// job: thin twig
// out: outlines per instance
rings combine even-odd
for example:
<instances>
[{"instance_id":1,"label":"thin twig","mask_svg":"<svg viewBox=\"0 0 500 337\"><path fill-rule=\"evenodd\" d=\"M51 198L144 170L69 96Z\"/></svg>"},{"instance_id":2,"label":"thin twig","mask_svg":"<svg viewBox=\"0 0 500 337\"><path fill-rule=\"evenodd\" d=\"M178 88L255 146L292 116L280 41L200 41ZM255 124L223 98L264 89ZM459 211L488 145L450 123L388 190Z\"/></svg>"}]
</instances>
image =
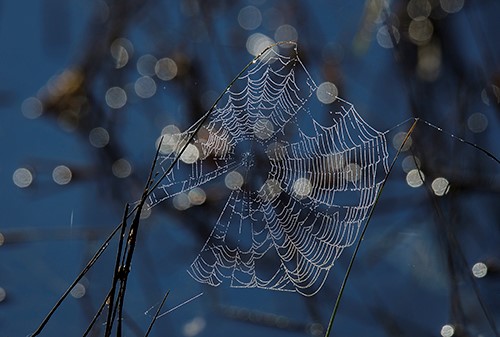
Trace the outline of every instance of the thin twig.
<instances>
[{"instance_id":1,"label":"thin twig","mask_svg":"<svg viewBox=\"0 0 500 337\"><path fill-rule=\"evenodd\" d=\"M116 227L104 242L99 249L84 268L67 289L52 308L35 331L30 335L33 337L39 335L44 328L55 312L70 293L71 291L85 275L92 267L97 261L107 248L111 240L121 227L122 227L123 223Z\"/></svg>"},{"instance_id":2,"label":"thin twig","mask_svg":"<svg viewBox=\"0 0 500 337\"><path fill-rule=\"evenodd\" d=\"M381 196L381 194L398 157L409 138L413 132L419 120L420 119L416 118L413 123L406 135L397 152L395 157L392 162L386 175L377 194L374 204L371 209L364 226L361 232L360 237L356 245L338 294L336 300L332 313L325 335L325 337L329 337L332 329L333 325L340 303L343 294L351 271L353 267L356 258L362 242L375 209Z\"/></svg>"},{"instance_id":3,"label":"thin twig","mask_svg":"<svg viewBox=\"0 0 500 337\"><path fill-rule=\"evenodd\" d=\"M94 326L97 320L100 316L105 307L108 302L108 299L110 295L110 292L108 292L108 293L102 302L98 310L94 316L92 320L89 324L82 337L86 337L90 332Z\"/></svg>"},{"instance_id":4,"label":"thin twig","mask_svg":"<svg viewBox=\"0 0 500 337\"><path fill-rule=\"evenodd\" d=\"M120 267L119 274L120 288L117 300L118 315L117 336L122 336L122 330L123 308L128 278L131 268L132 260L136 245L139 231L140 219L142 210L148 196L150 188L152 185L153 175L159 155L161 145L161 141L157 149L149 174L142 196L135 210L135 215L129 230L127 241L122 261L124 261ZM120 259L118 255L117 260Z\"/></svg>"},{"instance_id":5,"label":"thin twig","mask_svg":"<svg viewBox=\"0 0 500 337\"><path fill-rule=\"evenodd\" d=\"M124 224L121 229L120 237L118 245L112 284L107 300L109 304L106 325L105 335L106 337L111 335L114 319L115 318L113 314L114 310L114 305L116 289L117 284L120 278L121 264L121 259L126 226L127 217L130 205L127 203L125 207L122 222Z\"/></svg>"},{"instance_id":6,"label":"thin twig","mask_svg":"<svg viewBox=\"0 0 500 337\"><path fill-rule=\"evenodd\" d=\"M168 290L165 294L154 316L152 320L144 337L148 337L148 336L154 325L167 298L170 292L170 290Z\"/></svg>"}]
</instances>

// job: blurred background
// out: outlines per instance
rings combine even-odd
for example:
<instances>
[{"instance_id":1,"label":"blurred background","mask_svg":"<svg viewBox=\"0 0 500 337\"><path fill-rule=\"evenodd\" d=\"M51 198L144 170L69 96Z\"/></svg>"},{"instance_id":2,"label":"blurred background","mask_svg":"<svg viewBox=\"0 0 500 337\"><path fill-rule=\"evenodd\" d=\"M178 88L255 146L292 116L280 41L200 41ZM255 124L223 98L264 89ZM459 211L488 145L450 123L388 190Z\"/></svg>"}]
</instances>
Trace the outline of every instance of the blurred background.
<instances>
[{"instance_id":1,"label":"blurred background","mask_svg":"<svg viewBox=\"0 0 500 337\"><path fill-rule=\"evenodd\" d=\"M317 83L334 82L341 97L352 103L368 124L387 134L391 161L412 122L399 124L415 116L443 128L444 132L420 122L397 161L372 219L345 292L333 331L334 336L497 336L500 319L500 175L500 165L481 150L465 144L460 137L500 157L500 46L498 40L500 4L496 1L433 0L387 1L285 1L109 0L75 1L45 0L32 3L0 1L0 146L2 157L0 168L0 336L25 336L30 335L113 229L120 223L125 203L139 200L160 134L185 129L204 114L235 75L254 57L260 44L283 40L297 40L301 59ZM196 282L185 272L202 247L225 203L214 193L207 192L195 202L171 199L144 213L125 302L125 336L143 336L166 290L171 290L164 311L204 293L157 321L151 336L322 336L353 249L345 249L319 294L309 299L298 294L252 289L213 288ZM42 336L81 336L110 287L116 249L116 239L94 268L81 280L44 329ZM103 336L102 320L90 335ZM220 191L227 194L227 188L220 182Z\"/></svg>"}]
</instances>

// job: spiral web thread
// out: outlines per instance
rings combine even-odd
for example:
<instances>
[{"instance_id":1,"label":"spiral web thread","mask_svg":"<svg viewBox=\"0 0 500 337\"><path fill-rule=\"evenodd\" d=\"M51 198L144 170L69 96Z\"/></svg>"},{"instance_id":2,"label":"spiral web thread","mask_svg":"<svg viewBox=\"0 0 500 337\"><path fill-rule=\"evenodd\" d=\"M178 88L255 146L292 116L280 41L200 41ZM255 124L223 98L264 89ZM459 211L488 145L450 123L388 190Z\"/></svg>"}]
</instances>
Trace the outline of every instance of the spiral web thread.
<instances>
[{"instance_id":1,"label":"spiral web thread","mask_svg":"<svg viewBox=\"0 0 500 337\"><path fill-rule=\"evenodd\" d=\"M313 295L320 290L330 270L345 248L351 246L356 240L361 223L365 220L388 170L388 156L385 136L368 125L349 102L333 97L326 106L318 100L320 89L315 83L299 58L296 44L289 42L269 48L252 63L222 95L216 106L185 132L165 133L161 148L161 166L166 172L180 153L180 157L151 196L149 202L151 207L166 199L191 191L201 185L209 183L220 184L228 194L227 200L206 243L188 271L193 278L200 282L217 286L227 279L232 287L251 287L287 291L295 291L307 296ZM313 117L323 111L329 111L328 121L321 123Z\"/></svg>"}]
</instances>

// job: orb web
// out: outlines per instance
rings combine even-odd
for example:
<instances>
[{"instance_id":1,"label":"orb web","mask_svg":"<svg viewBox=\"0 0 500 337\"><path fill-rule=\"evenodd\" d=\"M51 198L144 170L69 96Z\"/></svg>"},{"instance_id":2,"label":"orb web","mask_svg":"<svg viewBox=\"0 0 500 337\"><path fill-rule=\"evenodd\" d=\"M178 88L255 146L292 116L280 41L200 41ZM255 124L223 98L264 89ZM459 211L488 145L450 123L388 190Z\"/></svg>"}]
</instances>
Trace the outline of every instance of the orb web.
<instances>
[{"instance_id":1,"label":"orb web","mask_svg":"<svg viewBox=\"0 0 500 337\"><path fill-rule=\"evenodd\" d=\"M366 219L388 171L388 156L385 136L366 123L350 103L338 97L320 102L316 93L318 87L299 58L296 43L288 42L271 47L258 56L225 92L215 106L187 131L165 135L160 147L161 158L160 164L166 174L148 201L151 207L166 199L208 183L218 184L227 191L227 199L209 237L188 271L195 280L215 286L227 281L232 287L249 287L298 292L309 297L320 290L330 270L344 249L355 242L362 222Z\"/></svg>"}]
</instances>

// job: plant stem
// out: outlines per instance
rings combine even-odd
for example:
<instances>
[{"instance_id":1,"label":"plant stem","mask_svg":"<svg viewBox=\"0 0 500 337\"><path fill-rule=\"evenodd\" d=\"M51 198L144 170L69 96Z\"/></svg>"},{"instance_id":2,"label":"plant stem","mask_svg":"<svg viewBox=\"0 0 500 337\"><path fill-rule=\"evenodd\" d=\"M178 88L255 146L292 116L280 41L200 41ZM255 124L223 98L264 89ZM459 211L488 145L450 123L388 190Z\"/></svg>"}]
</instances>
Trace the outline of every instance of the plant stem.
<instances>
[{"instance_id":1,"label":"plant stem","mask_svg":"<svg viewBox=\"0 0 500 337\"><path fill-rule=\"evenodd\" d=\"M382 192L390 174L392 171L398 157L407 141L413 132L419 120L418 118L415 118L413 123L406 135L397 152L395 157L392 162L386 175L377 194L374 204L370 211L365 224L360 235L360 237L356 245L343 280L338 294L336 300L330 319L325 335L325 337L329 337L331 333L333 325L340 303L343 294L351 271L353 266L362 242L364 238L366 232L371 219L374 213L375 208L380 198Z\"/></svg>"}]
</instances>

